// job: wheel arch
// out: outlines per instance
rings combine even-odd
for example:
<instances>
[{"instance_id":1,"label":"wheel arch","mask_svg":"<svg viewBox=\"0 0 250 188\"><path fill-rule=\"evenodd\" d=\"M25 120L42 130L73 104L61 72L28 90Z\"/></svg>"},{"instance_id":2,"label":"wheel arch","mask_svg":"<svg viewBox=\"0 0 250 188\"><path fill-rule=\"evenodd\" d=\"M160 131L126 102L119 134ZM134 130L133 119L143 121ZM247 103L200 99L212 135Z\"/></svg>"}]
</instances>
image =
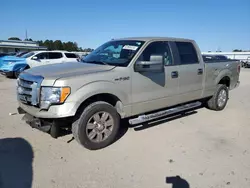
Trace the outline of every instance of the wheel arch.
<instances>
[{"instance_id":1,"label":"wheel arch","mask_svg":"<svg viewBox=\"0 0 250 188\"><path fill-rule=\"evenodd\" d=\"M100 81L96 82L92 82L85 85L75 90L73 90L72 94L67 98L67 102L72 103L74 103L74 107L71 111L73 115L82 111L84 107L85 107L92 102L97 101L103 101L108 103L115 107L122 118L123 118L131 114L130 96L130 92L122 87L118 85L111 82L103 81Z\"/></svg>"},{"instance_id":2,"label":"wheel arch","mask_svg":"<svg viewBox=\"0 0 250 188\"><path fill-rule=\"evenodd\" d=\"M13 71L16 71L21 69L22 71L28 68L30 68L28 64L22 63L21 64L17 64L13 67Z\"/></svg>"},{"instance_id":3,"label":"wheel arch","mask_svg":"<svg viewBox=\"0 0 250 188\"><path fill-rule=\"evenodd\" d=\"M109 93L99 93L90 96L81 102L76 111L76 115L81 113L83 110L85 108L92 103L98 101L103 101L108 103L115 107L117 111L122 118L126 116L126 114L123 110L123 104L120 98L113 94Z\"/></svg>"},{"instance_id":4,"label":"wheel arch","mask_svg":"<svg viewBox=\"0 0 250 188\"><path fill-rule=\"evenodd\" d=\"M225 85L229 88L230 87L230 83L231 81L229 76L224 76L223 79L222 77L218 83L219 84Z\"/></svg>"}]
</instances>

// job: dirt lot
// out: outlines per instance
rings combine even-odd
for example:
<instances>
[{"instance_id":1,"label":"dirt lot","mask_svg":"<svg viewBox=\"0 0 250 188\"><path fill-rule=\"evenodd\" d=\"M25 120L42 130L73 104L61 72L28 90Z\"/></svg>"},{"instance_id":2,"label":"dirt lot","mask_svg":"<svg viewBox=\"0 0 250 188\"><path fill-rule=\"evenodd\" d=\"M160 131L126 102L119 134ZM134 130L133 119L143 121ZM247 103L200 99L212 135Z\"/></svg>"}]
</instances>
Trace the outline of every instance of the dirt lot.
<instances>
[{"instance_id":1,"label":"dirt lot","mask_svg":"<svg viewBox=\"0 0 250 188\"><path fill-rule=\"evenodd\" d=\"M241 86L230 93L230 100L225 110L221 112L214 112L203 108L196 111L188 116L177 118L162 119L162 121L128 129L126 133L116 142L111 146L99 151L90 151L80 146L74 141L67 143L73 136L68 135L55 139L46 134L31 128L21 121L21 115L9 115L9 113L15 113L17 105L15 94L15 80L0 76L0 187L19 187L48 188L52 187L65 188L103 188L109 187L116 188L132 188L136 187L149 188L166 188L170 187L179 188L215 188L219 187L250 188L250 74L250 70L243 69L241 73Z\"/></svg>"}]
</instances>

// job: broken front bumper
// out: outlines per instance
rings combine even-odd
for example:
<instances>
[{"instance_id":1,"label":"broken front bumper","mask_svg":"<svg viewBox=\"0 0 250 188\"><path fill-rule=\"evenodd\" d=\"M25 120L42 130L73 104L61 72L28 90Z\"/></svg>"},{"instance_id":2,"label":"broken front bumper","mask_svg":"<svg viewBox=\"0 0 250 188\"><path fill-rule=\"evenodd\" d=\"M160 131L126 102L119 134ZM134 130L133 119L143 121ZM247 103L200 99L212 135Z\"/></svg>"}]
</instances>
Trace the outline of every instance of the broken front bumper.
<instances>
[{"instance_id":1,"label":"broken front bumper","mask_svg":"<svg viewBox=\"0 0 250 188\"><path fill-rule=\"evenodd\" d=\"M39 118L33 116L28 113L25 112L22 108L18 107L18 109L17 109L19 114L24 114L23 118L21 119L23 120L33 128L39 129L40 130L44 132L49 132L51 128L53 125L53 121L51 120L47 120Z\"/></svg>"},{"instance_id":2,"label":"broken front bumper","mask_svg":"<svg viewBox=\"0 0 250 188\"><path fill-rule=\"evenodd\" d=\"M41 131L48 133L54 138L60 137L62 129L69 128L71 128L72 120L71 118L58 118L60 119L42 118L36 117L25 111L23 108L19 107L18 106L17 110L19 114L24 114L23 118L21 119L23 120L33 128L35 128Z\"/></svg>"}]
</instances>

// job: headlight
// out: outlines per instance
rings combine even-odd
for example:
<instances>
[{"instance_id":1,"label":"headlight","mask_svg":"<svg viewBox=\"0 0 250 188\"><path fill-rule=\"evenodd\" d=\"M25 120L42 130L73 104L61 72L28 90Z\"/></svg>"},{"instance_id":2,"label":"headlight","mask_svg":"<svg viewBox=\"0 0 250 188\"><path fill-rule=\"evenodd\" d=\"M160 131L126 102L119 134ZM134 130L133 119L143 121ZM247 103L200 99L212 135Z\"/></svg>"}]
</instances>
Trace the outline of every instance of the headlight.
<instances>
[{"instance_id":1,"label":"headlight","mask_svg":"<svg viewBox=\"0 0 250 188\"><path fill-rule=\"evenodd\" d=\"M48 109L48 107L52 104L62 104L66 99L69 96L70 92L70 87L60 87L62 88L56 87L42 87L41 90L40 103L40 107L44 109Z\"/></svg>"},{"instance_id":2,"label":"headlight","mask_svg":"<svg viewBox=\"0 0 250 188\"><path fill-rule=\"evenodd\" d=\"M10 65L16 62L8 62L8 65Z\"/></svg>"}]
</instances>

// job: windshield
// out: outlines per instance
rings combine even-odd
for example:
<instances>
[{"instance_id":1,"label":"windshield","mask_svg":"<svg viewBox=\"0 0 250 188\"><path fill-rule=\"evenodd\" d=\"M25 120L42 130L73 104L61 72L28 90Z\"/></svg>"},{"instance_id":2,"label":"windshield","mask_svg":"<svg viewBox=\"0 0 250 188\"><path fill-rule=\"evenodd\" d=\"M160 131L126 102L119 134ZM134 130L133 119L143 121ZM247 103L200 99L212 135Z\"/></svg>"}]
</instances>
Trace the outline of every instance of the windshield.
<instances>
[{"instance_id":1,"label":"windshield","mask_svg":"<svg viewBox=\"0 0 250 188\"><path fill-rule=\"evenodd\" d=\"M17 54L16 57L20 57L28 53L29 52L21 52Z\"/></svg>"},{"instance_id":2,"label":"windshield","mask_svg":"<svg viewBox=\"0 0 250 188\"><path fill-rule=\"evenodd\" d=\"M26 58L30 57L35 54L34 52L31 52L27 53L21 56L22 58Z\"/></svg>"},{"instance_id":3,"label":"windshield","mask_svg":"<svg viewBox=\"0 0 250 188\"><path fill-rule=\"evenodd\" d=\"M127 66L130 62L131 60L141 47L144 43L143 41L127 40L119 40L115 41L111 41L106 43L99 47L90 54L81 60L86 63L92 63L109 65L120 66Z\"/></svg>"}]
</instances>

